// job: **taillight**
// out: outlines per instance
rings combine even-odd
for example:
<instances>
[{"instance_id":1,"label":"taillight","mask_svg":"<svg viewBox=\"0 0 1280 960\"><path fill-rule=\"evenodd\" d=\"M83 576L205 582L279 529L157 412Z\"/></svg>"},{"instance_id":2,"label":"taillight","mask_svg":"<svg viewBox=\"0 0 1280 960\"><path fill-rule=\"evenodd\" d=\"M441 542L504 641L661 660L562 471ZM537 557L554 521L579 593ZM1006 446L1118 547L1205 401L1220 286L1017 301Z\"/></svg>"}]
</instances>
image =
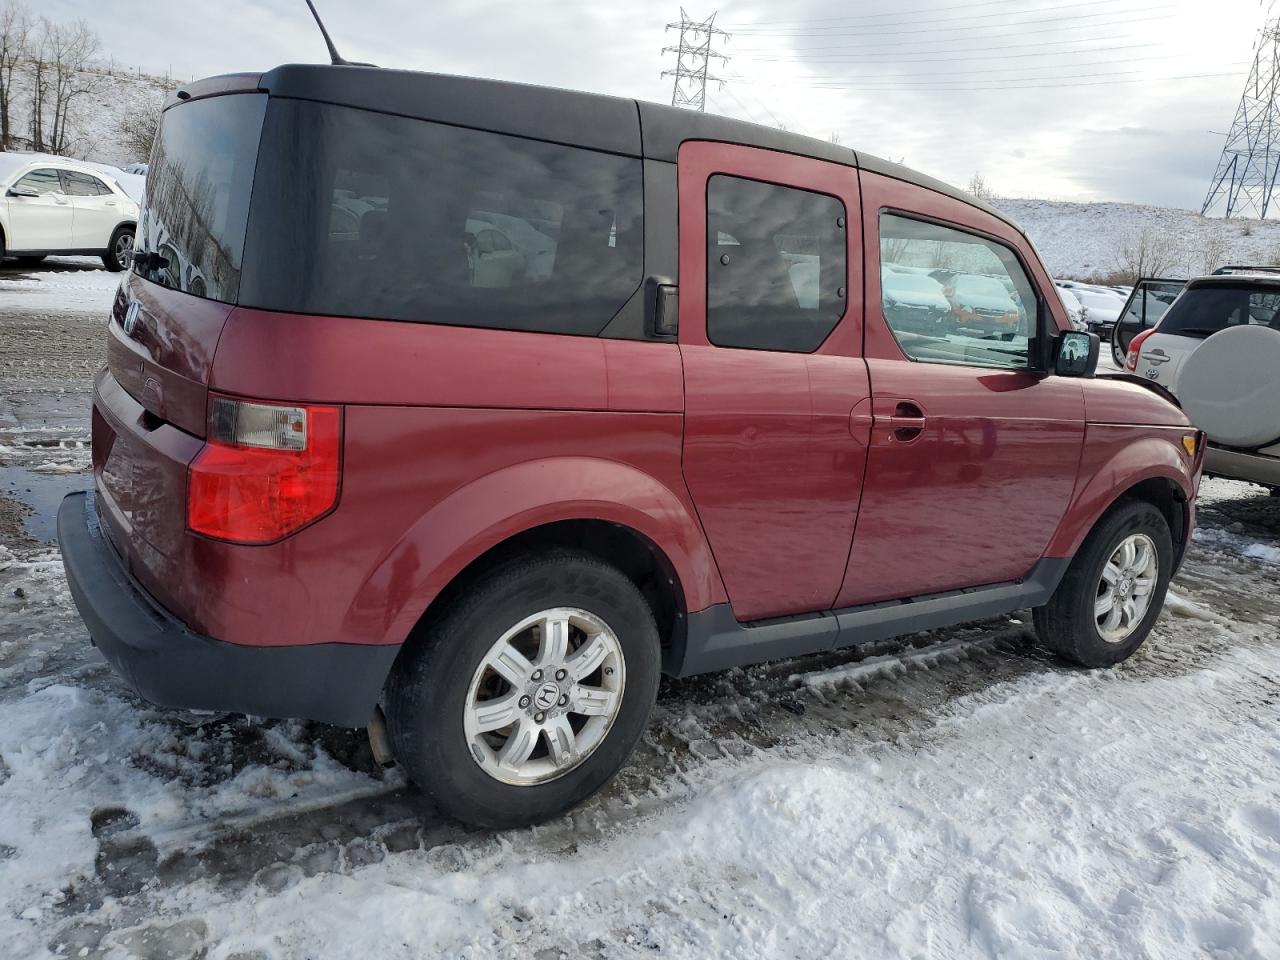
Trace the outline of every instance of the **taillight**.
<instances>
[{"instance_id":1,"label":"taillight","mask_svg":"<svg viewBox=\"0 0 1280 960\"><path fill-rule=\"evenodd\" d=\"M328 512L336 502L340 476L341 414L337 406L277 405L213 398L210 407L206 444L190 464L188 482L188 526L192 531L221 540L249 544L269 543L290 535Z\"/></svg>"},{"instance_id":2,"label":"taillight","mask_svg":"<svg viewBox=\"0 0 1280 960\"><path fill-rule=\"evenodd\" d=\"M1155 332L1155 328L1150 328L1139 333L1131 340L1125 360L1125 369L1130 372L1136 372L1140 349L1143 342Z\"/></svg>"}]
</instances>

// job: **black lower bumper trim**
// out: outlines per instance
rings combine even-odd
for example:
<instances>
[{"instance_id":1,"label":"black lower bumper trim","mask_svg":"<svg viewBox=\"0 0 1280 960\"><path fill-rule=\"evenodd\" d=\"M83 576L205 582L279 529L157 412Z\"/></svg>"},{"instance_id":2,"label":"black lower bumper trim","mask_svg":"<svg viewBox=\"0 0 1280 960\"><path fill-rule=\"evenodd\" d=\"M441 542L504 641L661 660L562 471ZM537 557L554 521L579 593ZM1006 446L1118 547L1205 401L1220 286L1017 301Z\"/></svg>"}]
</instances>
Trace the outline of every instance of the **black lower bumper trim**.
<instances>
[{"instance_id":1,"label":"black lower bumper trim","mask_svg":"<svg viewBox=\"0 0 1280 960\"><path fill-rule=\"evenodd\" d=\"M308 719L350 727L365 726L400 647L333 643L278 647L259 647L223 642L194 633L151 598L131 576L101 529L93 492L70 494L60 505L57 520L58 539L71 594L96 646L121 676L144 698L160 706L221 711L267 717Z\"/></svg>"}]
</instances>

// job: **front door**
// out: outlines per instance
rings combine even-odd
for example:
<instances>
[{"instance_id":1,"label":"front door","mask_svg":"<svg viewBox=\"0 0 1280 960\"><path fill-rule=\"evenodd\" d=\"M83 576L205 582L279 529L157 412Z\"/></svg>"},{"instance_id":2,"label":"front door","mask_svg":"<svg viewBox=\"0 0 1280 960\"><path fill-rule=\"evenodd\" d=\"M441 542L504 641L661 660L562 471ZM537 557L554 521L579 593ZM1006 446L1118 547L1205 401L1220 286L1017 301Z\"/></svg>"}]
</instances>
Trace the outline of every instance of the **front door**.
<instances>
[{"instance_id":1,"label":"front door","mask_svg":"<svg viewBox=\"0 0 1280 960\"><path fill-rule=\"evenodd\" d=\"M736 616L741 621L830 609L843 578L863 479L869 421L856 415L869 401L868 376L861 354L862 275L859 232L847 228L860 216L857 171L851 167L745 147L693 142L682 145L678 159L680 246L679 341L684 368L686 401L684 455L685 477Z\"/></svg>"},{"instance_id":2,"label":"front door","mask_svg":"<svg viewBox=\"0 0 1280 960\"><path fill-rule=\"evenodd\" d=\"M64 194L58 171L54 169L36 169L24 175L12 185L13 190L35 190L36 196L8 196L7 199L12 236L8 238L8 248L14 251L63 250L73 248L73 208L69 199Z\"/></svg>"},{"instance_id":3,"label":"front door","mask_svg":"<svg viewBox=\"0 0 1280 960\"><path fill-rule=\"evenodd\" d=\"M1085 426L1081 383L1046 371L1045 338L1059 326L1030 279L1033 268L1041 289L1052 289L1021 237L1007 224L964 203L909 184L864 172L862 177L867 281L866 352L872 388L874 425L861 507L847 572L836 606L845 607L1017 580L1030 572L1042 555L1067 508L1075 485Z\"/></svg>"}]
</instances>

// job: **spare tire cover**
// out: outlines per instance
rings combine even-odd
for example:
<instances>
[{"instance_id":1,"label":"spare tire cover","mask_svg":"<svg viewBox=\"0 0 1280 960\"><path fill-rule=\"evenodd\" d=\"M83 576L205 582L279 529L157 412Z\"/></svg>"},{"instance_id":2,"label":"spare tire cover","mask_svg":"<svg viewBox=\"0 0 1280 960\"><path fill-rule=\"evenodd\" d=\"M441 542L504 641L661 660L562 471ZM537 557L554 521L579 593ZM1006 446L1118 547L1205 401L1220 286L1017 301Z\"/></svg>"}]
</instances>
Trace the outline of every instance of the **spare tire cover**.
<instances>
[{"instance_id":1,"label":"spare tire cover","mask_svg":"<svg viewBox=\"0 0 1280 960\"><path fill-rule=\"evenodd\" d=\"M1245 325L1226 329L1210 336L1184 360L1177 378L1176 395L1188 417L1215 442L1228 446L1253 448L1268 445L1280 437L1280 331L1259 325Z\"/></svg>"}]
</instances>

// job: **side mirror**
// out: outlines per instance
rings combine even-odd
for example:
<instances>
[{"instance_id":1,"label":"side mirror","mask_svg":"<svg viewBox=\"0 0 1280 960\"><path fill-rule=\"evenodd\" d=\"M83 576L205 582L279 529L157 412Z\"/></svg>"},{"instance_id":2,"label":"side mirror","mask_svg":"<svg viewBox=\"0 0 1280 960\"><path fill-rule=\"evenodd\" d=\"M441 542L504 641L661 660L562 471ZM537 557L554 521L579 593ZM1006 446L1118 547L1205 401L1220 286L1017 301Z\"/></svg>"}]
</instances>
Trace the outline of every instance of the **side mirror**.
<instances>
[{"instance_id":1,"label":"side mirror","mask_svg":"<svg viewBox=\"0 0 1280 960\"><path fill-rule=\"evenodd\" d=\"M1091 377L1095 374L1099 357L1100 339L1097 334L1072 331L1061 334L1057 342L1055 362L1055 371L1059 376Z\"/></svg>"},{"instance_id":2,"label":"side mirror","mask_svg":"<svg viewBox=\"0 0 1280 960\"><path fill-rule=\"evenodd\" d=\"M40 195L36 190L26 187L11 187L6 191L6 195L10 197L36 198Z\"/></svg>"}]
</instances>

